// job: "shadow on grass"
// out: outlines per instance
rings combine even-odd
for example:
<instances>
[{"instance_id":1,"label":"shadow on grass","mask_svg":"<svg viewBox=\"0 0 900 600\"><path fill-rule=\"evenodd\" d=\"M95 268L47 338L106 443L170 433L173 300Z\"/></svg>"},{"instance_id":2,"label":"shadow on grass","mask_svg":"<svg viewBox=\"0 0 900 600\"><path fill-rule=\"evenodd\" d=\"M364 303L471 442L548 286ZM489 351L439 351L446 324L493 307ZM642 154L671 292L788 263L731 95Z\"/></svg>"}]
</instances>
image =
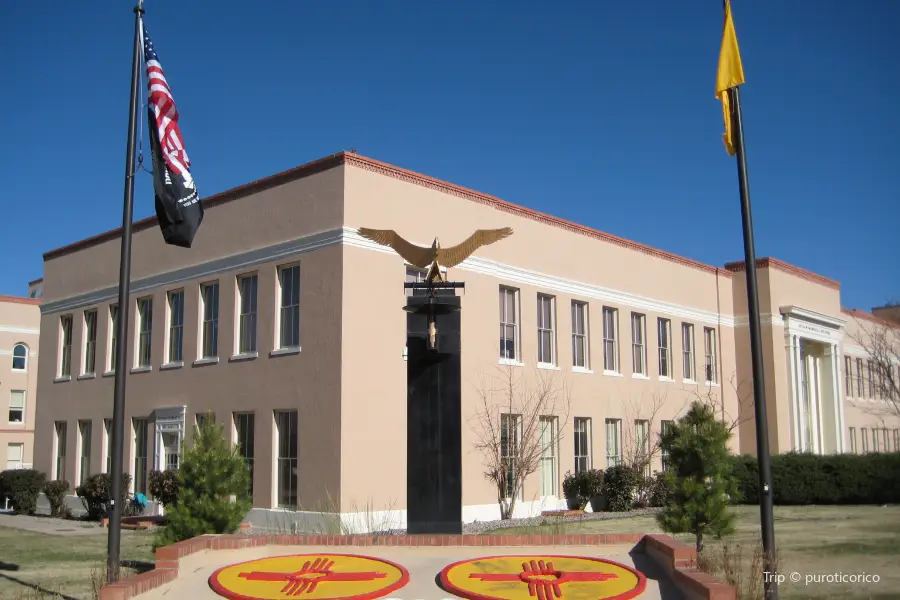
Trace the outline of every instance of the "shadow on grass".
<instances>
[{"instance_id":1,"label":"shadow on grass","mask_svg":"<svg viewBox=\"0 0 900 600\"><path fill-rule=\"evenodd\" d=\"M49 590L38 585L1 573L0 574L0 578L7 580L32 590L40 594L49 598L58 598L64 600L80 600L57 591Z\"/></svg>"},{"instance_id":2,"label":"shadow on grass","mask_svg":"<svg viewBox=\"0 0 900 600\"><path fill-rule=\"evenodd\" d=\"M130 560L121 560L121 567L133 570L135 574L141 574L153 570L155 566L154 562ZM131 575L131 572L122 576L125 577Z\"/></svg>"},{"instance_id":3,"label":"shadow on grass","mask_svg":"<svg viewBox=\"0 0 900 600\"><path fill-rule=\"evenodd\" d=\"M900 555L900 548L893 543L886 543L884 539L871 542L841 542L793 548L791 552L802 552L813 553L819 556L845 556L849 555L862 556L895 556Z\"/></svg>"},{"instance_id":4,"label":"shadow on grass","mask_svg":"<svg viewBox=\"0 0 900 600\"><path fill-rule=\"evenodd\" d=\"M636 550L630 550L629 555L633 561L635 568L645 576L647 580L655 581L658 586L661 600L682 600L683 596L676 587L662 567L645 554Z\"/></svg>"},{"instance_id":5,"label":"shadow on grass","mask_svg":"<svg viewBox=\"0 0 900 600\"><path fill-rule=\"evenodd\" d=\"M18 564L7 563L0 561L0 571L18 571L20 568Z\"/></svg>"}]
</instances>

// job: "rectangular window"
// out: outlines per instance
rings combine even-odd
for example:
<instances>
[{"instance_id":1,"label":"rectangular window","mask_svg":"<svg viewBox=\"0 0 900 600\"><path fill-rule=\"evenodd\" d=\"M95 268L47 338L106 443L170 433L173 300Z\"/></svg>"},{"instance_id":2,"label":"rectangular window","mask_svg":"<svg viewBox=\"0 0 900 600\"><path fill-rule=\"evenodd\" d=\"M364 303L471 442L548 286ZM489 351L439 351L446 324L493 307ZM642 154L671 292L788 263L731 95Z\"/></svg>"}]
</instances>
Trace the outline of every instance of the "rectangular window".
<instances>
[{"instance_id":1,"label":"rectangular window","mask_svg":"<svg viewBox=\"0 0 900 600\"><path fill-rule=\"evenodd\" d=\"M114 373L117 363L117 347L118 325L118 305L111 305L109 308L109 312L110 322L109 320L110 334L109 355L108 359L109 371Z\"/></svg>"},{"instance_id":2,"label":"rectangular window","mask_svg":"<svg viewBox=\"0 0 900 600\"><path fill-rule=\"evenodd\" d=\"M178 433L174 432L162 432L159 437L159 441L161 445L163 454L162 459L162 465L156 468L161 468L165 470L176 470L179 468L180 446L180 437Z\"/></svg>"},{"instance_id":3,"label":"rectangular window","mask_svg":"<svg viewBox=\"0 0 900 600\"><path fill-rule=\"evenodd\" d=\"M506 498L517 497L520 490L516 490L516 474L517 460L519 457L519 442L520 416L511 414L500 414L500 451L501 467L505 468L507 481L506 490Z\"/></svg>"},{"instance_id":4,"label":"rectangular window","mask_svg":"<svg viewBox=\"0 0 900 600\"><path fill-rule=\"evenodd\" d=\"M671 326L671 320L658 317L659 372L660 378L673 378L672 365Z\"/></svg>"},{"instance_id":5,"label":"rectangular window","mask_svg":"<svg viewBox=\"0 0 900 600\"><path fill-rule=\"evenodd\" d=\"M849 427L849 448L851 453L857 453L857 445L856 432L856 428L852 427Z\"/></svg>"},{"instance_id":6,"label":"rectangular window","mask_svg":"<svg viewBox=\"0 0 900 600\"><path fill-rule=\"evenodd\" d=\"M297 265L287 267L282 267L279 271L279 281L281 296L279 319L280 327L279 348L296 348L300 346L300 316L299 297L300 287L299 272L301 268Z\"/></svg>"},{"instance_id":7,"label":"rectangular window","mask_svg":"<svg viewBox=\"0 0 900 600\"><path fill-rule=\"evenodd\" d=\"M60 342L59 373L60 377L71 377L71 354L73 318L72 315L64 315L60 317Z\"/></svg>"},{"instance_id":8,"label":"rectangular window","mask_svg":"<svg viewBox=\"0 0 900 600\"><path fill-rule=\"evenodd\" d=\"M607 468L613 466L621 464L622 460L621 441L621 420L617 419L606 419L606 458Z\"/></svg>"},{"instance_id":9,"label":"rectangular window","mask_svg":"<svg viewBox=\"0 0 900 600\"><path fill-rule=\"evenodd\" d=\"M24 424L25 416L25 390L10 390L10 400L8 418L9 424L19 425Z\"/></svg>"},{"instance_id":10,"label":"rectangular window","mask_svg":"<svg viewBox=\"0 0 900 600\"><path fill-rule=\"evenodd\" d=\"M669 459L669 453L661 446L660 450L662 467L663 471L668 471L671 466ZM674 426L674 422L670 420L662 420L661 423L661 436L663 436L670 431L673 426Z\"/></svg>"},{"instance_id":11,"label":"rectangular window","mask_svg":"<svg viewBox=\"0 0 900 600\"><path fill-rule=\"evenodd\" d=\"M519 361L519 330L518 326L519 298L519 290L500 286L499 294L500 310L500 358L512 361Z\"/></svg>"},{"instance_id":12,"label":"rectangular window","mask_svg":"<svg viewBox=\"0 0 900 600\"><path fill-rule=\"evenodd\" d=\"M204 284L201 288L202 318L202 325L201 358L213 358L218 356L218 324L219 302L219 282Z\"/></svg>"},{"instance_id":13,"label":"rectangular window","mask_svg":"<svg viewBox=\"0 0 900 600\"><path fill-rule=\"evenodd\" d=\"M179 363L183 361L184 308L184 290L183 290L172 291L168 293L168 310L169 314L168 333L168 345L166 363Z\"/></svg>"},{"instance_id":14,"label":"rectangular window","mask_svg":"<svg viewBox=\"0 0 900 600\"><path fill-rule=\"evenodd\" d=\"M258 276L255 274L238 277L239 305L239 321L238 354L246 354L256 352L257 348L256 336L257 324L257 298Z\"/></svg>"},{"instance_id":15,"label":"rectangular window","mask_svg":"<svg viewBox=\"0 0 900 600\"><path fill-rule=\"evenodd\" d=\"M147 418L133 418L133 429L134 433L133 442L133 455L134 459L133 478L134 493L142 493L146 494L147 490L148 456L148 438L149 422Z\"/></svg>"},{"instance_id":16,"label":"rectangular window","mask_svg":"<svg viewBox=\"0 0 900 600\"><path fill-rule=\"evenodd\" d=\"M555 298L548 295L538 294L537 298L538 318L538 362L543 364L552 365L556 365L556 350L555 346L556 342L555 329Z\"/></svg>"},{"instance_id":17,"label":"rectangular window","mask_svg":"<svg viewBox=\"0 0 900 600\"><path fill-rule=\"evenodd\" d=\"M633 369L633 374L647 375L646 364L646 344L645 315L636 313L631 313Z\"/></svg>"},{"instance_id":18,"label":"rectangular window","mask_svg":"<svg viewBox=\"0 0 900 600\"><path fill-rule=\"evenodd\" d=\"M691 381L695 381L694 339L694 332L693 325L688 323L682 323L683 367L684 379Z\"/></svg>"},{"instance_id":19,"label":"rectangular window","mask_svg":"<svg viewBox=\"0 0 900 600\"><path fill-rule=\"evenodd\" d=\"M893 438L894 450L895 452L900 451L900 429L893 429Z\"/></svg>"},{"instance_id":20,"label":"rectangular window","mask_svg":"<svg viewBox=\"0 0 900 600\"><path fill-rule=\"evenodd\" d=\"M111 474L112 470L112 438L111 433L112 423L111 419L104 419L104 442L105 446L104 451L105 457L104 462L105 468L104 473Z\"/></svg>"},{"instance_id":21,"label":"rectangular window","mask_svg":"<svg viewBox=\"0 0 900 600\"><path fill-rule=\"evenodd\" d=\"M879 431L876 427L871 430L872 434L872 446L873 452L880 452L879 445Z\"/></svg>"},{"instance_id":22,"label":"rectangular window","mask_svg":"<svg viewBox=\"0 0 900 600\"><path fill-rule=\"evenodd\" d=\"M541 461L540 469L541 477L541 496L546 497L557 496L558 475L557 452L557 418L552 416L540 417Z\"/></svg>"},{"instance_id":23,"label":"rectangular window","mask_svg":"<svg viewBox=\"0 0 900 600\"><path fill-rule=\"evenodd\" d=\"M152 297L146 297L137 300L138 318L138 328L137 367L149 367L151 363L152 310L153 304Z\"/></svg>"},{"instance_id":24,"label":"rectangular window","mask_svg":"<svg viewBox=\"0 0 900 600\"><path fill-rule=\"evenodd\" d=\"M860 433L861 434L860 439L861 437L862 452L864 453L868 452L868 432L866 428L861 428Z\"/></svg>"},{"instance_id":25,"label":"rectangular window","mask_svg":"<svg viewBox=\"0 0 900 600\"><path fill-rule=\"evenodd\" d=\"M618 313L617 309L609 307L603 307L602 311L603 319L603 325L602 329L604 346L604 371L614 373L618 373L618 365L619 361L617 340L618 318Z\"/></svg>"},{"instance_id":26,"label":"rectangular window","mask_svg":"<svg viewBox=\"0 0 900 600\"><path fill-rule=\"evenodd\" d=\"M79 482L83 485L90 476L91 445L92 425L91 420L80 420L78 423L80 442L79 455Z\"/></svg>"},{"instance_id":27,"label":"rectangular window","mask_svg":"<svg viewBox=\"0 0 900 600\"><path fill-rule=\"evenodd\" d=\"M857 398L864 398L863 377L863 363L862 359L858 358L856 360L856 371L855 375L856 383Z\"/></svg>"},{"instance_id":28,"label":"rectangular window","mask_svg":"<svg viewBox=\"0 0 900 600\"><path fill-rule=\"evenodd\" d=\"M6 470L15 470L24 468L23 462L24 462L24 443L9 443L7 446L7 457Z\"/></svg>"},{"instance_id":29,"label":"rectangular window","mask_svg":"<svg viewBox=\"0 0 900 600\"><path fill-rule=\"evenodd\" d=\"M868 398L875 398L875 366L873 361L869 360L866 365L868 378Z\"/></svg>"},{"instance_id":30,"label":"rectangular window","mask_svg":"<svg viewBox=\"0 0 900 600\"><path fill-rule=\"evenodd\" d=\"M251 499L253 495L254 451L255 435L254 437L255 419L254 413L234 413L233 417L235 430L236 443L238 448L238 452L244 459L250 474L250 487L249 492Z\"/></svg>"},{"instance_id":31,"label":"rectangular window","mask_svg":"<svg viewBox=\"0 0 900 600\"><path fill-rule=\"evenodd\" d=\"M638 464L643 465L645 476L650 476L650 428L648 420L635 420L635 441L636 457Z\"/></svg>"},{"instance_id":32,"label":"rectangular window","mask_svg":"<svg viewBox=\"0 0 900 600\"><path fill-rule=\"evenodd\" d=\"M95 374L96 366L96 351L97 329L97 310L92 309L84 311L84 346L83 373L87 375Z\"/></svg>"},{"instance_id":33,"label":"rectangular window","mask_svg":"<svg viewBox=\"0 0 900 600\"><path fill-rule=\"evenodd\" d=\"M197 413L195 417L196 426L198 430L202 429L206 423L207 419L214 425L216 421L214 412L208 411L205 412Z\"/></svg>"},{"instance_id":34,"label":"rectangular window","mask_svg":"<svg viewBox=\"0 0 900 600\"><path fill-rule=\"evenodd\" d=\"M852 358L848 356L844 356L844 369L845 389L845 393L847 397L853 396L853 392L852 379Z\"/></svg>"},{"instance_id":35,"label":"rectangular window","mask_svg":"<svg viewBox=\"0 0 900 600\"><path fill-rule=\"evenodd\" d=\"M704 365L705 369L705 379L706 383L711 384L717 383L717 363L716 340L716 331L712 328L704 327L704 347L705 361Z\"/></svg>"},{"instance_id":36,"label":"rectangular window","mask_svg":"<svg viewBox=\"0 0 900 600\"><path fill-rule=\"evenodd\" d=\"M298 437L297 433L298 417L298 411L275 411L275 417L277 436L277 507L282 508L296 509L298 498Z\"/></svg>"},{"instance_id":37,"label":"rectangular window","mask_svg":"<svg viewBox=\"0 0 900 600\"><path fill-rule=\"evenodd\" d=\"M57 421L55 425L56 451L56 458L55 475L54 479L59 480L66 480L66 459L67 437L67 423L64 421Z\"/></svg>"},{"instance_id":38,"label":"rectangular window","mask_svg":"<svg viewBox=\"0 0 900 600\"><path fill-rule=\"evenodd\" d=\"M572 329L573 351L573 366L578 368L589 369L589 363L588 350L589 346L588 331L588 306L587 302L572 301Z\"/></svg>"},{"instance_id":39,"label":"rectangular window","mask_svg":"<svg viewBox=\"0 0 900 600\"><path fill-rule=\"evenodd\" d=\"M882 431L883 439L882 437L884 452L890 452L890 443L889 432L885 427Z\"/></svg>"},{"instance_id":40,"label":"rectangular window","mask_svg":"<svg viewBox=\"0 0 900 600\"><path fill-rule=\"evenodd\" d=\"M585 472L591 470L591 418L576 418L574 420L574 447L575 473Z\"/></svg>"}]
</instances>

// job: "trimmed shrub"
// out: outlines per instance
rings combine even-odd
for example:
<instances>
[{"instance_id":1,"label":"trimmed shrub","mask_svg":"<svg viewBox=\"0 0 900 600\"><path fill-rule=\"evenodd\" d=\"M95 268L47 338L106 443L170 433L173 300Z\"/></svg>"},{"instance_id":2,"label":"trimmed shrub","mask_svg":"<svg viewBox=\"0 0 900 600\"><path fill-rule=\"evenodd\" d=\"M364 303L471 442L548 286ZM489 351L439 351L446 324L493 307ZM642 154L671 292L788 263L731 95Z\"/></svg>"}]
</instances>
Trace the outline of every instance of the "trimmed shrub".
<instances>
[{"instance_id":1,"label":"trimmed shrub","mask_svg":"<svg viewBox=\"0 0 900 600\"><path fill-rule=\"evenodd\" d=\"M69 482L62 480L53 480L45 483L43 490L47 498L50 505L50 517L63 517L68 516L68 511L65 507L65 498L70 488Z\"/></svg>"},{"instance_id":2,"label":"trimmed shrub","mask_svg":"<svg viewBox=\"0 0 900 600\"><path fill-rule=\"evenodd\" d=\"M734 503L759 504L759 498L758 464L756 458L751 455L731 456L732 466L732 475L737 484L738 492L731 500Z\"/></svg>"},{"instance_id":3,"label":"trimmed shrub","mask_svg":"<svg viewBox=\"0 0 900 600\"><path fill-rule=\"evenodd\" d=\"M586 472L572 473L571 471L566 473L563 482L563 492L566 499L568 509L573 510L583 510L590 498L588 494L589 488Z\"/></svg>"},{"instance_id":4,"label":"trimmed shrub","mask_svg":"<svg viewBox=\"0 0 900 600\"><path fill-rule=\"evenodd\" d=\"M627 465L616 465L606 469L604 477L604 491L608 504L608 510L614 512L622 512L630 510L634 506L635 493L644 475Z\"/></svg>"},{"instance_id":5,"label":"trimmed shrub","mask_svg":"<svg viewBox=\"0 0 900 600\"><path fill-rule=\"evenodd\" d=\"M176 469L169 469L165 471L153 471L149 473L149 479L148 488L151 496L166 508L170 507L176 501L180 487Z\"/></svg>"},{"instance_id":6,"label":"trimmed shrub","mask_svg":"<svg viewBox=\"0 0 900 600\"><path fill-rule=\"evenodd\" d=\"M12 469L0 472L0 497L7 497L16 513L32 515L36 512L38 496L42 490L47 476L42 472L32 469Z\"/></svg>"},{"instance_id":7,"label":"trimmed shrub","mask_svg":"<svg viewBox=\"0 0 900 600\"><path fill-rule=\"evenodd\" d=\"M648 504L652 507L661 507L665 505L669 498L672 492L672 483L671 478L667 473L663 472L657 471L653 476L647 479L647 484L649 489L648 498Z\"/></svg>"},{"instance_id":8,"label":"trimmed shrub","mask_svg":"<svg viewBox=\"0 0 900 600\"><path fill-rule=\"evenodd\" d=\"M87 512L88 520L99 521L109 515L112 504L112 479L110 473L94 474L81 486L76 487L76 492ZM126 505L132 476L127 473L123 473L122 480L122 503Z\"/></svg>"}]
</instances>

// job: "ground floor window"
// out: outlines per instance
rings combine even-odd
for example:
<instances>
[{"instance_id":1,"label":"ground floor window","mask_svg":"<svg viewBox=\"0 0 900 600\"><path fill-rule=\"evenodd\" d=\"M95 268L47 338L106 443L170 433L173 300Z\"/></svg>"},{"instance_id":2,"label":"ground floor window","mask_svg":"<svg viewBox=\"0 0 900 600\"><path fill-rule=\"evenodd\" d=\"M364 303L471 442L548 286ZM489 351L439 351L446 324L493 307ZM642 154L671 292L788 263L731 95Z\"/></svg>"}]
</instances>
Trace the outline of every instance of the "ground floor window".
<instances>
[{"instance_id":1,"label":"ground floor window","mask_svg":"<svg viewBox=\"0 0 900 600\"><path fill-rule=\"evenodd\" d=\"M254 439L255 415L252 413L234 413L234 423L236 439L236 444L239 453L244 459L249 471L250 477L250 485L249 494L252 499L253 493L254 465Z\"/></svg>"},{"instance_id":2,"label":"ground floor window","mask_svg":"<svg viewBox=\"0 0 900 600\"><path fill-rule=\"evenodd\" d=\"M278 507L296 509L298 497L298 438L297 434L298 414L295 409L294 411L275 411L276 437L277 450L276 473L277 488L276 497Z\"/></svg>"},{"instance_id":3,"label":"ground floor window","mask_svg":"<svg viewBox=\"0 0 900 600\"><path fill-rule=\"evenodd\" d=\"M64 421L59 421L55 423L56 451L56 456L55 475L54 479L59 480L66 480L66 457L67 435L67 423Z\"/></svg>"},{"instance_id":4,"label":"ground floor window","mask_svg":"<svg viewBox=\"0 0 900 600\"><path fill-rule=\"evenodd\" d=\"M80 442L79 457L79 483L84 484L90 476L91 441L92 429L92 422L89 420L82 420L78 422Z\"/></svg>"},{"instance_id":5,"label":"ground floor window","mask_svg":"<svg viewBox=\"0 0 900 600\"><path fill-rule=\"evenodd\" d=\"M557 458L557 421L556 417L540 417L541 450L541 492L543 497L557 496L558 469Z\"/></svg>"},{"instance_id":6,"label":"ground floor window","mask_svg":"<svg viewBox=\"0 0 900 600\"><path fill-rule=\"evenodd\" d=\"M591 423L590 418L574 418L574 447L575 473L585 472L591 469L590 437Z\"/></svg>"},{"instance_id":7,"label":"ground floor window","mask_svg":"<svg viewBox=\"0 0 900 600\"><path fill-rule=\"evenodd\" d=\"M133 418L133 454L134 459L133 474L133 487L135 493L147 494L147 482L148 466L147 462L148 452L148 440L149 420L146 418Z\"/></svg>"},{"instance_id":8,"label":"ground floor window","mask_svg":"<svg viewBox=\"0 0 900 600\"><path fill-rule=\"evenodd\" d=\"M857 453L857 445L856 432L856 428L850 426L849 431L849 448L851 453Z\"/></svg>"},{"instance_id":9,"label":"ground floor window","mask_svg":"<svg viewBox=\"0 0 900 600\"><path fill-rule=\"evenodd\" d=\"M7 458L6 469L9 470L19 469L23 468L24 454L24 443L9 443L7 449Z\"/></svg>"},{"instance_id":10,"label":"ground floor window","mask_svg":"<svg viewBox=\"0 0 900 600\"><path fill-rule=\"evenodd\" d=\"M617 419L606 419L606 457L607 467L615 466L621 464L622 460L621 433L621 420Z\"/></svg>"}]
</instances>

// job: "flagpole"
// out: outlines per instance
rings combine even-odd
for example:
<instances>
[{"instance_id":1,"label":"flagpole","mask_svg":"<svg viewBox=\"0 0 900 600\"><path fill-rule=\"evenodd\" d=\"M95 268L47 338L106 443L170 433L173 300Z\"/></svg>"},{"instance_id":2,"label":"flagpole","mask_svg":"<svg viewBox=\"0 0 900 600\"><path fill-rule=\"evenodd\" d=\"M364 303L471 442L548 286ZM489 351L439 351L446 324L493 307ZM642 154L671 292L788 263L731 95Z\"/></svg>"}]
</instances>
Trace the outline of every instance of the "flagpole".
<instances>
[{"instance_id":1,"label":"flagpole","mask_svg":"<svg viewBox=\"0 0 900 600\"><path fill-rule=\"evenodd\" d=\"M765 557L763 582L766 600L777 600L774 524L773 503L773 492L771 482L771 460L770 456L762 349L755 251L745 149L739 88L734 86L728 90L730 98L739 183L744 245L751 353L760 497L760 515L763 549Z\"/></svg>"},{"instance_id":2,"label":"flagpole","mask_svg":"<svg viewBox=\"0 0 900 600\"><path fill-rule=\"evenodd\" d=\"M112 431L111 482L112 509L109 519L107 575L107 581L111 583L118 580L120 567L121 520L123 505L122 483L124 467L123 463L125 400L128 336L133 206L135 163L135 144L140 77L141 35L142 0L138 0L134 10L135 18L128 130L127 137L121 251L116 331L117 340Z\"/></svg>"}]
</instances>

